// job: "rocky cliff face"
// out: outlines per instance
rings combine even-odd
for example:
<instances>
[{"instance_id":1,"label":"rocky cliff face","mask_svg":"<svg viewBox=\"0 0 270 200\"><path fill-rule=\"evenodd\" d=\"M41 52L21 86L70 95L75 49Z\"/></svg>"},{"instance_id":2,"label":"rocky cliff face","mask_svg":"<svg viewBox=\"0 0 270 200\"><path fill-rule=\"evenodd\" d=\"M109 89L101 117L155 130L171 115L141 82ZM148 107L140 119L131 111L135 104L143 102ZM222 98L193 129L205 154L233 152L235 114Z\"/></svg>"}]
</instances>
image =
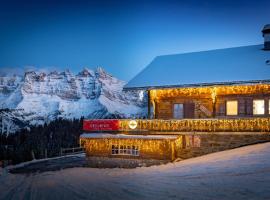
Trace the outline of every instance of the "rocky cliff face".
<instances>
[{"instance_id":1,"label":"rocky cliff face","mask_svg":"<svg viewBox=\"0 0 270 200\"><path fill-rule=\"evenodd\" d=\"M124 82L114 77L107 73L100 67L94 70L85 69L76 75L68 71L60 72L55 71L47 73L31 71L25 73L24 77L14 76L0 77L0 104L2 121L9 120L16 124L20 123L33 125L42 124L59 117L72 119L73 118L79 118L83 116L86 118L131 118L135 117L139 118L146 117L147 109L147 98L144 91L123 91Z\"/></svg>"}]
</instances>

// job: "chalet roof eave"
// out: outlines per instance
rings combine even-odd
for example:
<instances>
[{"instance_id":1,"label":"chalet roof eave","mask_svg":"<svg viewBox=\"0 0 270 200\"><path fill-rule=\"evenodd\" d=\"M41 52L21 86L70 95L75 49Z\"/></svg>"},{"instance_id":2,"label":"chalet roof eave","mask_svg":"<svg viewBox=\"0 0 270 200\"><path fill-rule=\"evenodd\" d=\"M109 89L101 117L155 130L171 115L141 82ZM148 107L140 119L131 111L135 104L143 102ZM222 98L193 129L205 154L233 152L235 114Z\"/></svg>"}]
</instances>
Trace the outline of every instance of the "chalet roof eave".
<instances>
[{"instance_id":1,"label":"chalet roof eave","mask_svg":"<svg viewBox=\"0 0 270 200\"><path fill-rule=\"evenodd\" d=\"M172 85L154 86L133 87L124 87L123 90L144 90L161 89L178 88L187 88L196 87L219 86L224 86L239 85L243 85L262 84L269 83L270 85L270 79L266 79L268 80L258 80L240 81L220 82L208 83L187 84Z\"/></svg>"}]
</instances>

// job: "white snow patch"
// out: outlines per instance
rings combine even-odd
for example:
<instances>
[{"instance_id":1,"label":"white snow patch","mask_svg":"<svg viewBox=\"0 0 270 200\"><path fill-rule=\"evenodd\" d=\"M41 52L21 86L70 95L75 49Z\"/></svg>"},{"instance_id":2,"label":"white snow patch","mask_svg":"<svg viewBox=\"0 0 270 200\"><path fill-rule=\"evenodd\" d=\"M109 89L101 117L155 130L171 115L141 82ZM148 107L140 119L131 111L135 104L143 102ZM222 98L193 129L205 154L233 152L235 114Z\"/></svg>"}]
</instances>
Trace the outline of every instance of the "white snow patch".
<instances>
[{"instance_id":1,"label":"white snow patch","mask_svg":"<svg viewBox=\"0 0 270 200\"><path fill-rule=\"evenodd\" d=\"M0 176L0 199L102 199L153 199L157 200L166 199L183 199L192 200L197 199L222 200L226 199L243 200L250 199L254 200L258 199L269 199L270 193L269 185L270 179L270 143L265 143L211 154L175 163L158 166L137 168L135 169L118 169L72 168L59 171L47 172L38 174L26 175L5 174Z\"/></svg>"}]
</instances>

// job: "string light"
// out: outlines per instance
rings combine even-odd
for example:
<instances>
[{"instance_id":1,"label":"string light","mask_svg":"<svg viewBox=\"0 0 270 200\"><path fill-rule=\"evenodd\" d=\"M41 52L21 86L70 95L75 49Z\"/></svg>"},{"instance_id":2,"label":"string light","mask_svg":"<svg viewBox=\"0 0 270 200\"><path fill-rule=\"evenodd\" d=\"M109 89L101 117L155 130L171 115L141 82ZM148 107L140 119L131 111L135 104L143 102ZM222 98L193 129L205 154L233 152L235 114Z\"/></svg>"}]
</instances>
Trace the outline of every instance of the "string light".
<instances>
[{"instance_id":1,"label":"string light","mask_svg":"<svg viewBox=\"0 0 270 200\"><path fill-rule=\"evenodd\" d=\"M181 132L190 131L199 131L208 132L221 131L219 132L227 131L238 132L249 131L270 132L270 118L237 118L235 119L188 119L174 120L176 119L169 120L155 119L149 120L145 120L137 119L137 128L133 130L129 128L129 120L120 120L120 131L177 131Z\"/></svg>"},{"instance_id":2,"label":"string light","mask_svg":"<svg viewBox=\"0 0 270 200\"><path fill-rule=\"evenodd\" d=\"M139 156L146 158L154 158L168 160L174 160L176 155L176 149L181 149L183 144L182 140L183 138L179 136L174 139L130 139L100 138L80 138L80 142L85 149L87 156L110 156L115 157L115 155L111 155L112 145L121 146L137 146L140 153Z\"/></svg>"},{"instance_id":3,"label":"string light","mask_svg":"<svg viewBox=\"0 0 270 200\"><path fill-rule=\"evenodd\" d=\"M223 86L207 87L185 88L180 88L162 89L158 89L150 90L150 97L152 101L155 100L160 100L164 98L172 97L187 96L197 97L204 96L209 96L212 100L216 98L219 95L237 95L246 94L244 95L253 94L270 94L270 84L256 84L252 85L243 85Z\"/></svg>"}]
</instances>

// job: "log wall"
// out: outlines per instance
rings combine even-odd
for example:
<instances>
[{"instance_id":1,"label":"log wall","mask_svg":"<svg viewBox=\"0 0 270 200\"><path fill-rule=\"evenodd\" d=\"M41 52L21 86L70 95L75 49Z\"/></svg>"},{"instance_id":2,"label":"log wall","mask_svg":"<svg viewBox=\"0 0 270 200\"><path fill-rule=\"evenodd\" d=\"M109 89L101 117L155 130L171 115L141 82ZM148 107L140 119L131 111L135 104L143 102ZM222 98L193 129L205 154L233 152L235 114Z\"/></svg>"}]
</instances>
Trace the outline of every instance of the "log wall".
<instances>
[{"instance_id":1,"label":"log wall","mask_svg":"<svg viewBox=\"0 0 270 200\"><path fill-rule=\"evenodd\" d=\"M155 108L154 112L155 119L173 119L173 108L174 104L184 104L184 118L207 118L220 117L227 118L226 111L226 101L233 100L238 100L238 116L229 116L230 118L249 117L269 117L270 115L269 107L270 93L270 84L256 84L258 85L226 86L209 87L187 88L161 89L155 90L150 90L150 100ZM265 114L261 115L253 116L253 99L265 99ZM195 106L190 106L193 104Z\"/></svg>"}]
</instances>

